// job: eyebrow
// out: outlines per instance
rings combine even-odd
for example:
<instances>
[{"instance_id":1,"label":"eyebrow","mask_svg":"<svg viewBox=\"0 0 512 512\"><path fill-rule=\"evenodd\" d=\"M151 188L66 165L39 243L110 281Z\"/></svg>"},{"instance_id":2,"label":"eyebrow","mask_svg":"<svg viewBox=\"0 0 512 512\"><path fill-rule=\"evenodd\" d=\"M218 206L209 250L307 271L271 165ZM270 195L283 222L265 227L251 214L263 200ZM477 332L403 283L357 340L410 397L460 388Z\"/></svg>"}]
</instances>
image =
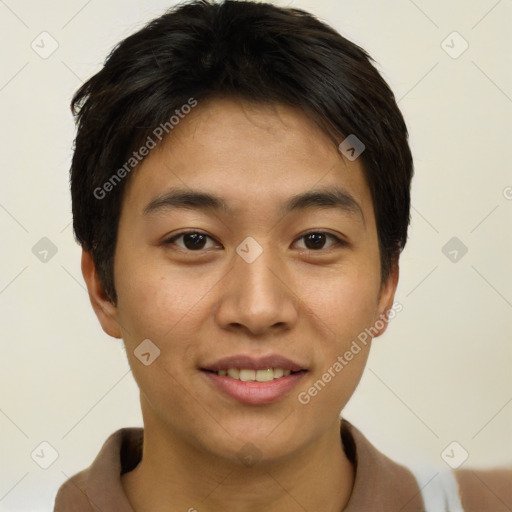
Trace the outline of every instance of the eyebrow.
<instances>
[{"instance_id":1,"label":"eyebrow","mask_svg":"<svg viewBox=\"0 0 512 512\"><path fill-rule=\"evenodd\" d=\"M227 214L233 214L233 210L224 199L213 194L197 190L181 188L175 188L151 200L143 210L145 217L177 208L186 209L193 209L205 211L220 212ZM283 216L292 212L311 208L326 209L337 209L350 214L356 214L360 216L364 225L365 219L361 206L347 190L334 186L312 190L292 196L280 207L279 212Z\"/></svg>"}]
</instances>

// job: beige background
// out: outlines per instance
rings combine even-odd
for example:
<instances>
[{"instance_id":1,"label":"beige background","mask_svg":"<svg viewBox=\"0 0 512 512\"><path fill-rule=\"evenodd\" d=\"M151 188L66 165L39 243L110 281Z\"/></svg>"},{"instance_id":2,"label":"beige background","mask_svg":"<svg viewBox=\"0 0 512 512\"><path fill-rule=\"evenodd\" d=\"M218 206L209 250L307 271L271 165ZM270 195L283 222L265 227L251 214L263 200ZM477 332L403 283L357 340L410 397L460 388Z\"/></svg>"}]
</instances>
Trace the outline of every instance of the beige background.
<instances>
[{"instance_id":1,"label":"beige background","mask_svg":"<svg viewBox=\"0 0 512 512\"><path fill-rule=\"evenodd\" d=\"M394 90L409 127L416 168L410 240L402 258L400 283L397 298L404 306L386 334L376 342L364 378L344 414L384 452L403 463L419 459L443 467L442 451L455 439L470 455L464 466L484 466L512 463L512 324L512 174L510 170L510 137L512 125L512 72L510 67L512 2L508 0L390 0L296 1L278 3L306 8L336 27L340 32L369 51ZM0 30L3 48L0 72L1 150L0 225L3 240L0 256L0 303L2 330L0 417L1 434L0 511L51 511L56 488L69 476L89 465L108 435L121 426L142 425L137 391L120 342L107 337L101 330L89 304L79 267L80 252L72 237L68 177L74 128L68 106L72 93L99 68L113 45L159 14L173 2L143 0L56 0L52 2L8 0L0 3ZM441 250L453 236L463 242L469 251L453 263ZM31 250L43 236L51 240L58 252L44 263ZM42 464L51 462L51 449L43 441L54 447L59 457L45 470L30 457L34 449ZM54 39L59 47L45 60L31 48L31 43L48 52ZM470 47L457 58L451 58L464 47L464 39Z\"/></svg>"}]
</instances>

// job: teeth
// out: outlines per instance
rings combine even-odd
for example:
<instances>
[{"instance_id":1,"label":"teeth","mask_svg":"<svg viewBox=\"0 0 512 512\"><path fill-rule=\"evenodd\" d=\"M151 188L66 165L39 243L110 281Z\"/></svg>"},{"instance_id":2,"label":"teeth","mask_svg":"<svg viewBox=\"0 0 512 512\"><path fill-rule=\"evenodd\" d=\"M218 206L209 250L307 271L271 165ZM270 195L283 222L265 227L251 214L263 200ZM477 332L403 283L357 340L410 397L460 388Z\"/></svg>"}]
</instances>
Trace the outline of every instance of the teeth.
<instances>
[{"instance_id":1,"label":"teeth","mask_svg":"<svg viewBox=\"0 0 512 512\"><path fill-rule=\"evenodd\" d=\"M229 368L231 369L217 371L218 376L227 376L234 379L246 382L248 381L267 382L283 377L287 376L291 374L291 370L280 368L271 368L260 370Z\"/></svg>"},{"instance_id":2,"label":"teeth","mask_svg":"<svg viewBox=\"0 0 512 512\"><path fill-rule=\"evenodd\" d=\"M280 368L275 368L274 371L274 378L279 378L283 376L284 374L284 370Z\"/></svg>"},{"instance_id":3,"label":"teeth","mask_svg":"<svg viewBox=\"0 0 512 512\"><path fill-rule=\"evenodd\" d=\"M239 380L244 381L254 381L256 376L256 372L255 370L245 369L240 369L239 374Z\"/></svg>"},{"instance_id":4,"label":"teeth","mask_svg":"<svg viewBox=\"0 0 512 512\"><path fill-rule=\"evenodd\" d=\"M234 368L230 368L229 370L228 368L227 375L230 377L234 379L239 379L239 370Z\"/></svg>"},{"instance_id":5,"label":"teeth","mask_svg":"<svg viewBox=\"0 0 512 512\"><path fill-rule=\"evenodd\" d=\"M268 368L270 369L262 370L257 370L255 376L256 381L261 382L266 382L270 381L274 379L274 372L272 368Z\"/></svg>"}]
</instances>

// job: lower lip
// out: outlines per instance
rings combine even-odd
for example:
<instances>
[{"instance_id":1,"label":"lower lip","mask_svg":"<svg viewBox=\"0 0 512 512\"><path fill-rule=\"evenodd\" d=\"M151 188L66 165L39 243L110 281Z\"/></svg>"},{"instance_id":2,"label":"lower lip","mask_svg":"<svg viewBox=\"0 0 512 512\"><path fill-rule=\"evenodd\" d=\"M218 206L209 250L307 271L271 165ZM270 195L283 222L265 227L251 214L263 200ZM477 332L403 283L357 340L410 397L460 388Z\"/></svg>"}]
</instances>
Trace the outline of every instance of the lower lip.
<instances>
[{"instance_id":1,"label":"lower lip","mask_svg":"<svg viewBox=\"0 0 512 512\"><path fill-rule=\"evenodd\" d=\"M205 376L214 386L225 394L241 403L255 405L268 404L276 401L284 396L292 390L299 382L305 374L305 371L298 372L293 374L266 382L248 381L242 381L225 376L221 376L216 373L203 370L202 372Z\"/></svg>"}]
</instances>

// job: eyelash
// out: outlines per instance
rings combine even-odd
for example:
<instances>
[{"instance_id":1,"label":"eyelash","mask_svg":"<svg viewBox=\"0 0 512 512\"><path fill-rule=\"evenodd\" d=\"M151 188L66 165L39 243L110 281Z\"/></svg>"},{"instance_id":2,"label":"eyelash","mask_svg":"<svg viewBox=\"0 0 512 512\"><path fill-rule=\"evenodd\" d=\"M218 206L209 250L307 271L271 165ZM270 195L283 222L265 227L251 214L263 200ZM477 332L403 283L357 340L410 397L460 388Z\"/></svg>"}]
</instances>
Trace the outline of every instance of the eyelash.
<instances>
[{"instance_id":1,"label":"eyelash","mask_svg":"<svg viewBox=\"0 0 512 512\"><path fill-rule=\"evenodd\" d=\"M300 236L297 240L303 239L309 235L314 234L322 234L327 236L334 240L334 242L332 246L326 249L303 249L301 250L316 253L325 252L334 247L343 247L348 245L348 243L336 236L329 232L318 230L312 230ZM186 235L191 234L199 234L211 239L212 240L216 240L208 234L197 230L190 230L188 231L181 232L168 239L164 241L164 245L175 245L175 241L180 238ZM182 251L190 253L200 253L205 252L205 249L199 249L196 251L181 247L177 247Z\"/></svg>"}]
</instances>

